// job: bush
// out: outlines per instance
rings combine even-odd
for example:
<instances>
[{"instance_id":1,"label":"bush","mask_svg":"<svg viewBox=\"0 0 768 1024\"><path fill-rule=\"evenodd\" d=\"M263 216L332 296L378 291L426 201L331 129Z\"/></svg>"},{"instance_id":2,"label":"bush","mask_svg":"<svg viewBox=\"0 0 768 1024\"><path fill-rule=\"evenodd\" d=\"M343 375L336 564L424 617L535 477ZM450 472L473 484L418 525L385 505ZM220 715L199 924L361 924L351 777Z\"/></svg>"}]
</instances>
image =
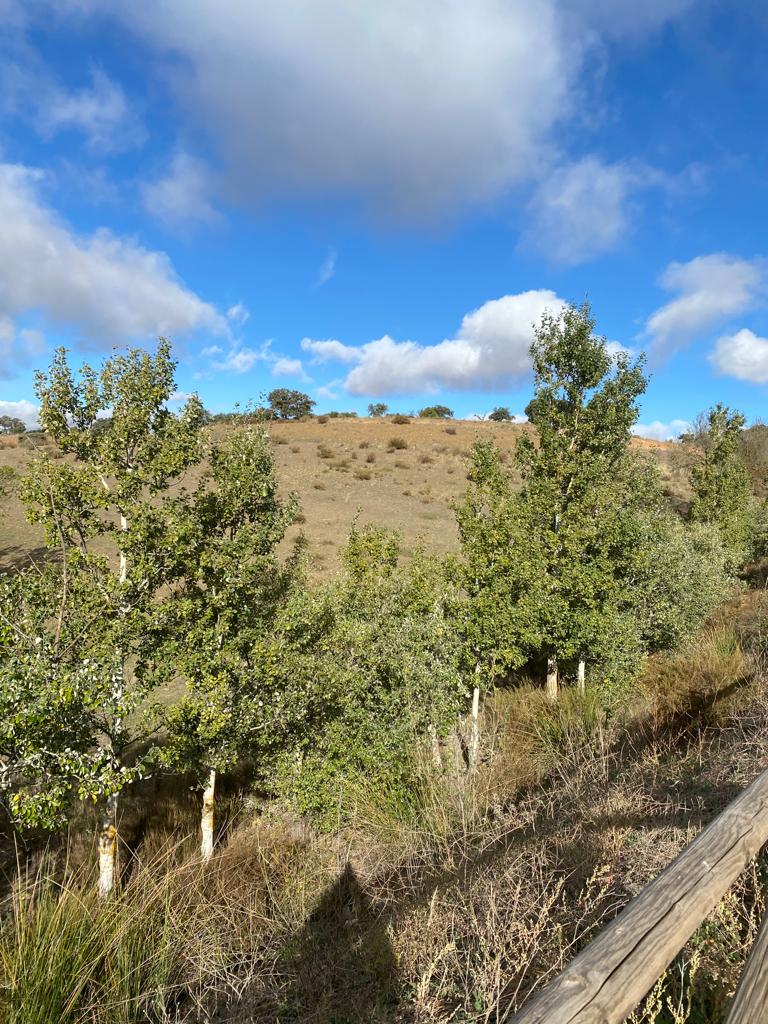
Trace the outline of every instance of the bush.
<instances>
[{"instance_id":1,"label":"bush","mask_svg":"<svg viewBox=\"0 0 768 1024\"><path fill-rule=\"evenodd\" d=\"M426 407L421 409L418 414L420 418L432 418L439 419L452 418L454 414L452 410L447 406L438 404L433 406Z\"/></svg>"},{"instance_id":2,"label":"bush","mask_svg":"<svg viewBox=\"0 0 768 1024\"><path fill-rule=\"evenodd\" d=\"M393 436L388 443L388 448L390 451L399 450L404 450L408 448L408 444L406 440L399 436Z\"/></svg>"},{"instance_id":3,"label":"bush","mask_svg":"<svg viewBox=\"0 0 768 1024\"><path fill-rule=\"evenodd\" d=\"M391 419L392 423L399 425L405 425L410 423L411 421L409 417L402 414L395 414Z\"/></svg>"},{"instance_id":4,"label":"bush","mask_svg":"<svg viewBox=\"0 0 768 1024\"><path fill-rule=\"evenodd\" d=\"M375 403L370 403L368 406L368 413L370 417L375 418L384 416L388 411L388 407L386 403L380 402Z\"/></svg>"},{"instance_id":5,"label":"bush","mask_svg":"<svg viewBox=\"0 0 768 1024\"><path fill-rule=\"evenodd\" d=\"M449 435L456 435L457 431L456 427L452 426L451 426L444 428L444 432Z\"/></svg>"}]
</instances>

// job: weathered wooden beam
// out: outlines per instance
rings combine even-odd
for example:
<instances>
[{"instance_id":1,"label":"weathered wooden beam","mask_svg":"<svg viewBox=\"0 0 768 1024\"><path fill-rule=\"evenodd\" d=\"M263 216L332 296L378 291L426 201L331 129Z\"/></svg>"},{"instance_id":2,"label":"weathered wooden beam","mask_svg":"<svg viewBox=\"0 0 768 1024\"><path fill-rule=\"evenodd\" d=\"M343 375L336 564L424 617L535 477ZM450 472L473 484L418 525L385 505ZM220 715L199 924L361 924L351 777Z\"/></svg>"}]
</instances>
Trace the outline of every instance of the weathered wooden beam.
<instances>
[{"instance_id":1,"label":"weathered wooden beam","mask_svg":"<svg viewBox=\"0 0 768 1024\"><path fill-rule=\"evenodd\" d=\"M633 1011L752 858L768 840L768 770L738 796L656 879L649 884L551 983L513 1018L514 1024L620 1024Z\"/></svg>"},{"instance_id":2,"label":"weathered wooden beam","mask_svg":"<svg viewBox=\"0 0 768 1024\"><path fill-rule=\"evenodd\" d=\"M738 986L726 1020L726 1024L764 1024L768 1016L768 914L766 912Z\"/></svg>"}]
</instances>

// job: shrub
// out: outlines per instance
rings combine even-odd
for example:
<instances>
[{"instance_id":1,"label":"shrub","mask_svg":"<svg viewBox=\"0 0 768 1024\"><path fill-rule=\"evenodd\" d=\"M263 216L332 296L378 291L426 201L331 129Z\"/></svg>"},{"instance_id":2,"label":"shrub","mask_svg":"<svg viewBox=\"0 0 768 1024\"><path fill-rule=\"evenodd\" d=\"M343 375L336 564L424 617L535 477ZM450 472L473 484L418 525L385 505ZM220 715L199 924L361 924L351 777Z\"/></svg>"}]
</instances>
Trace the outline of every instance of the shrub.
<instances>
[{"instance_id":1,"label":"shrub","mask_svg":"<svg viewBox=\"0 0 768 1024\"><path fill-rule=\"evenodd\" d=\"M365 461L370 464L375 462L376 460L376 456L374 452L370 452L366 455L366 459Z\"/></svg>"},{"instance_id":2,"label":"shrub","mask_svg":"<svg viewBox=\"0 0 768 1024\"><path fill-rule=\"evenodd\" d=\"M432 418L439 419L452 418L454 414L450 408L444 405L438 404L436 405L422 408L418 414L420 418Z\"/></svg>"},{"instance_id":3,"label":"shrub","mask_svg":"<svg viewBox=\"0 0 768 1024\"><path fill-rule=\"evenodd\" d=\"M393 424L400 425L405 425L410 423L411 421L409 417L401 414L395 414L391 420Z\"/></svg>"},{"instance_id":4,"label":"shrub","mask_svg":"<svg viewBox=\"0 0 768 1024\"><path fill-rule=\"evenodd\" d=\"M395 468L402 469L406 469L410 466L408 463L402 460L396 460L394 464Z\"/></svg>"},{"instance_id":5,"label":"shrub","mask_svg":"<svg viewBox=\"0 0 768 1024\"><path fill-rule=\"evenodd\" d=\"M324 444L317 445L317 453L320 458L325 460L333 458L333 452L331 448Z\"/></svg>"},{"instance_id":6,"label":"shrub","mask_svg":"<svg viewBox=\"0 0 768 1024\"><path fill-rule=\"evenodd\" d=\"M365 440L359 442L358 448L362 450L368 449L370 446L370 442Z\"/></svg>"},{"instance_id":7,"label":"shrub","mask_svg":"<svg viewBox=\"0 0 768 1024\"><path fill-rule=\"evenodd\" d=\"M449 426L444 428L445 433L452 436L456 435L457 431L456 427L452 426Z\"/></svg>"},{"instance_id":8,"label":"shrub","mask_svg":"<svg viewBox=\"0 0 768 1024\"><path fill-rule=\"evenodd\" d=\"M403 438L399 436L393 436L388 443L388 448L390 451L399 450L404 450L408 448L408 442Z\"/></svg>"},{"instance_id":9,"label":"shrub","mask_svg":"<svg viewBox=\"0 0 768 1024\"><path fill-rule=\"evenodd\" d=\"M386 403L379 402L375 403L370 403L368 406L368 413L370 417L375 418L384 416L388 411L388 407Z\"/></svg>"},{"instance_id":10,"label":"shrub","mask_svg":"<svg viewBox=\"0 0 768 1024\"><path fill-rule=\"evenodd\" d=\"M371 471L363 468L357 468L354 473L355 478L359 480L370 480L372 476Z\"/></svg>"},{"instance_id":11,"label":"shrub","mask_svg":"<svg viewBox=\"0 0 768 1024\"><path fill-rule=\"evenodd\" d=\"M424 453L419 456L419 462L426 465L434 463L434 459L427 453Z\"/></svg>"},{"instance_id":12,"label":"shrub","mask_svg":"<svg viewBox=\"0 0 768 1024\"><path fill-rule=\"evenodd\" d=\"M326 415L321 415L317 417L317 422L321 424L326 424L328 421L328 416Z\"/></svg>"}]
</instances>

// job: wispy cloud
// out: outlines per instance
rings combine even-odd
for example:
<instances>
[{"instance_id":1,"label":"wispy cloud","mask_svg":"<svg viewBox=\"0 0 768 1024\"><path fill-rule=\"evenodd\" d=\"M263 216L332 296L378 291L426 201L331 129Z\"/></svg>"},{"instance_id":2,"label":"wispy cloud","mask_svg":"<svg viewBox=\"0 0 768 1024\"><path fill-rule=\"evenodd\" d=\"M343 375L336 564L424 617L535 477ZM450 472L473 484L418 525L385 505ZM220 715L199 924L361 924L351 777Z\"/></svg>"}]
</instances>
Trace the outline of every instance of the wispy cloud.
<instances>
[{"instance_id":1,"label":"wispy cloud","mask_svg":"<svg viewBox=\"0 0 768 1024\"><path fill-rule=\"evenodd\" d=\"M334 247L330 247L327 252L314 283L315 288L321 287L330 281L335 274L338 254Z\"/></svg>"}]
</instances>

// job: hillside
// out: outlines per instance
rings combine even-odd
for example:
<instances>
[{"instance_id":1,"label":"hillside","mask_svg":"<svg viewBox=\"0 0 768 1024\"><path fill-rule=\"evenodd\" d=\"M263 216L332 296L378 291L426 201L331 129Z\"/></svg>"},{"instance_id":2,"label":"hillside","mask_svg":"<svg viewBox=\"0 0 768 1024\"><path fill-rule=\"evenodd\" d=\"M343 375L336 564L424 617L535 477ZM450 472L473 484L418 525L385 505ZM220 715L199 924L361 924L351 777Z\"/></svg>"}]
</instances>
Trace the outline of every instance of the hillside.
<instances>
[{"instance_id":1,"label":"hillside","mask_svg":"<svg viewBox=\"0 0 768 1024\"><path fill-rule=\"evenodd\" d=\"M332 573L356 512L360 508L362 522L375 522L401 531L406 553L420 542L437 554L456 549L457 537L452 505L466 487L466 458L476 438L490 437L510 456L525 426L472 421L411 420L408 424L396 424L390 419L315 418L299 422L277 422L270 425L282 489L298 493L302 509L299 522L291 529L289 540L303 532L308 541L313 568L318 577ZM0 520L0 566L20 564L41 545L42 535L25 521L19 500L12 494L3 500L3 514ZM633 446L658 462L663 484L673 503L684 503L688 495L687 480L692 455L679 444L634 439ZM38 441L0 437L0 465L23 474Z\"/></svg>"}]
</instances>

